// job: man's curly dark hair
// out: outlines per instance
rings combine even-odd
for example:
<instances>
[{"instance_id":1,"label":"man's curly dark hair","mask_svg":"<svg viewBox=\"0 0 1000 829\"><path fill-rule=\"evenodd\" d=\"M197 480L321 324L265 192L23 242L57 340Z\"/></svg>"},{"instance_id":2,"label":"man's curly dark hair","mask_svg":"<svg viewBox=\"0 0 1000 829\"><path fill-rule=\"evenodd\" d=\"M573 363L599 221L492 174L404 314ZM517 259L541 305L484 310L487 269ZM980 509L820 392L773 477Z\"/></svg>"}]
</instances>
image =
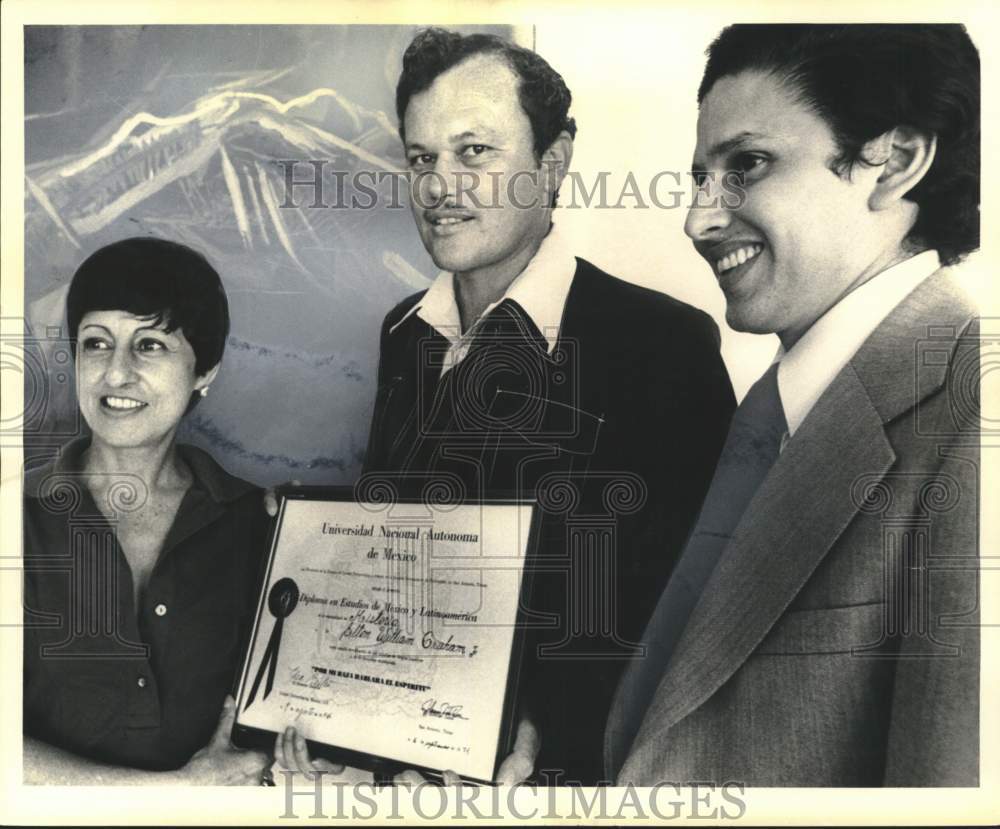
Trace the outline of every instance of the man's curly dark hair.
<instances>
[{"instance_id":1,"label":"man's curly dark hair","mask_svg":"<svg viewBox=\"0 0 1000 829\"><path fill-rule=\"evenodd\" d=\"M978 52L962 24L738 24L725 28L707 50L708 60L697 97L700 104L719 78L750 70L768 72L783 82L829 126L840 150L830 166L843 176L856 164L881 163L863 156L864 144L898 126L909 126L937 136L936 155L928 172L906 197L919 205L918 217L906 240L916 249L937 249L943 264L953 264L980 246L980 65Z\"/></svg>"},{"instance_id":2,"label":"man's curly dark hair","mask_svg":"<svg viewBox=\"0 0 1000 829\"><path fill-rule=\"evenodd\" d=\"M401 137L405 143L404 116L411 97L429 88L438 76L467 59L480 54L495 54L504 59L520 80L519 101L531 124L536 163L563 130L575 137L576 127L574 119L568 116L571 94L562 77L542 58L533 51L516 45L494 35L484 34L464 35L435 27L419 31L404 53L402 72L396 88L396 109Z\"/></svg>"}]
</instances>

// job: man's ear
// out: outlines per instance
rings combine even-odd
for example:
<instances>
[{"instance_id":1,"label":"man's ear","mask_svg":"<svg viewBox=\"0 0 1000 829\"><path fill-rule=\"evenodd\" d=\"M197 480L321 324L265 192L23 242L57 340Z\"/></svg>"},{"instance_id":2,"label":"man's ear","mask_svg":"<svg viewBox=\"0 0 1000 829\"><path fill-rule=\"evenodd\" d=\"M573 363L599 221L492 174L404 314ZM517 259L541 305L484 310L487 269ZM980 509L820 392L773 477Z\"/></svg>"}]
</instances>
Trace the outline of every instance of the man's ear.
<instances>
[{"instance_id":1,"label":"man's ear","mask_svg":"<svg viewBox=\"0 0 1000 829\"><path fill-rule=\"evenodd\" d=\"M936 135L907 126L900 126L869 143L880 146L872 153L877 157L889 156L883 165L869 199L869 207L873 210L882 210L893 206L917 185L927 173L933 162L936 152Z\"/></svg>"},{"instance_id":2,"label":"man's ear","mask_svg":"<svg viewBox=\"0 0 1000 829\"><path fill-rule=\"evenodd\" d=\"M573 139L569 132L564 130L555 139L550 146L543 154L541 160L541 165L546 176L546 189L550 195L557 192L568 171L573 153Z\"/></svg>"}]
</instances>

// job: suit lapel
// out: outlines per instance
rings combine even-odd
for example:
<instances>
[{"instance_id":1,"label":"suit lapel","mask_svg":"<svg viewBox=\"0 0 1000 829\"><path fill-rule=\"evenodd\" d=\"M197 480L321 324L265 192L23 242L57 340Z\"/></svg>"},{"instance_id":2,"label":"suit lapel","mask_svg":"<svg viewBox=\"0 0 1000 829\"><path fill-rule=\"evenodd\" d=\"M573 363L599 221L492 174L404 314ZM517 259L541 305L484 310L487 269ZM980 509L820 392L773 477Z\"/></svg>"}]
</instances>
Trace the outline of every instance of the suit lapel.
<instances>
[{"instance_id":1,"label":"suit lapel","mask_svg":"<svg viewBox=\"0 0 1000 829\"><path fill-rule=\"evenodd\" d=\"M378 391L382 399L375 405L380 418L376 426L379 431L378 445L385 447L383 457L375 460L384 468L404 469L409 467L409 459L420 445L424 424L428 423L438 385L442 360L448 346L447 340L414 314L394 335L394 357L385 388Z\"/></svg>"},{"instance_id":2,"label":"suit lapel","mask_svg":"<svg viewBox=\"0 0 1000 829\"><path fill-rule=\"evenodd\" d=\"M938 272L923 283L887 317L834 380L794 436L752 500L690 618L633 743L629 761L640 762L643 749L710 698L742 665L784 612L859 509L860 498L855 485L861 476L884 476L896 459L883 425L942 386L947 362L918 371L916 356L930 326L951 326L957 334L975 313L947 272ZM608 742L613 772L618 749ZM622 717L621 688L615 716ZM623 780L633 776L628 768L622 770ZM645 638L656 638L656 630L649 630Z\"/></svg>"},{"instance_id":3,"label":"suit lapel","mask_svg":"<svg viewBox=\"0 0 1000 829\"><path fill-rule=\"evenodd\" d=\"M776 622L858 510L852 495L853 484L862 474L885 474L895 457L883 431L882 424L854 371L847 369L838 376L824 397L825 404L818 417L810 417L786 448L749 505L745 515L695 607L636 740L636 749L650 736L648 726L655 723L657 733L668 728L701 705L739 668Z\"/></svg>"},{"instance_id":4,"label":"suit lapel","mask_svg":"<svg viewBox=\"0 0 1000 829\"><path fill-rule=\"evenodd\" d=\"M608 398L610 386L611 357L619 348L608 331L606 303L595 297L595 276L589 264L577 258L577 269L568 295L556 349L552 355L557 360L558 374L565 378L565 389L562 393L565 410L555 413L564 433L566 418L573 417L572 439L564 440L565 448L577 454L596 455L598 437L605 429L605 420L611 407Z\"/></svg>"}]
</instances>

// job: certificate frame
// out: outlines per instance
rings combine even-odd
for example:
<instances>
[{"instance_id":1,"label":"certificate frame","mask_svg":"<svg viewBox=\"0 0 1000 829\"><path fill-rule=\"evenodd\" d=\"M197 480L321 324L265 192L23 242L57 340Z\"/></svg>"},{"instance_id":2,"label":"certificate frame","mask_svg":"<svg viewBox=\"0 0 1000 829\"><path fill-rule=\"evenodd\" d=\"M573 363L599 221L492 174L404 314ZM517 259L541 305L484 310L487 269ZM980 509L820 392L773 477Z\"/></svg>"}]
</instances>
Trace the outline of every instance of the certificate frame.
<instances>
[{"instance_id":1,"label":"certificate frame","mask_svg":"<svg viewBox=\"0 0 1000 829\"><path fill-rule=\"evenodd\" d=\"M534 627L527 621L534 582L532 572L540 531L540 513L534 498L501 495L494 497L446 501L435 506L462 507L501 506L532 507L521 561L520 580L504 689L499 731L490 779L460 774L462 781L491 785L502 761L512 751L517 727L516 715L526 658L526 633ZM276 559L287 503L293 501L373 503L358 499L357 487L345 486L286 485L275 488L279 510L269 529L268 552L262 567L259 598L251 630L242 660L235 693L237 711L230 738L237 747L268 750L272 748L278 731L244 724L239 717L245 710L248 685L253 681L251 669L261 636L262 621L267 618L268 594L276 566ZM441 769L311 739L306 740L310 756L372 772L377 781L387 781L400 771L411 769L436 782L442 779ZM425 499L407 494L396 494L391 499L391 505L426 505Z\"/></svg>"}]
</instances>

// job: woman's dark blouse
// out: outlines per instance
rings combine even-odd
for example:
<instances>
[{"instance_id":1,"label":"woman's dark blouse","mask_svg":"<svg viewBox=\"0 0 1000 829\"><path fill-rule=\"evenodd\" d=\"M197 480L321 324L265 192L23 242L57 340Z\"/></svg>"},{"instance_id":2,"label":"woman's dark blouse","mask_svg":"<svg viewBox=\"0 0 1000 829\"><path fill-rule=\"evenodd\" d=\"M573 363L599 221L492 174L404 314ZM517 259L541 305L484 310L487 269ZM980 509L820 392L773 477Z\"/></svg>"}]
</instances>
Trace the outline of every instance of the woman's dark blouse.
<instances>
[{"instance_id":1,"label":"woman's dark blouse","mask_svg":"<svg viewBox=\"0 0 1000 829\"><path fill-rule=\"evenodd\" d=\"M77 441L64 448L58 460L25 476L24 545L25 566L24 733L71 752L110 764L161 770L178 768L208 742L217 725L225 695L234 687L256 605L268 523L261 490L225 472L207 453L190 446L176 447L195 478L183 499L137 611L134 607L132 574L109 521L101 514L81 478L80 459L87 441ZM132 506L127 485L116 492L112 499L123 514Z\"/></svg>"}]
</instances>

